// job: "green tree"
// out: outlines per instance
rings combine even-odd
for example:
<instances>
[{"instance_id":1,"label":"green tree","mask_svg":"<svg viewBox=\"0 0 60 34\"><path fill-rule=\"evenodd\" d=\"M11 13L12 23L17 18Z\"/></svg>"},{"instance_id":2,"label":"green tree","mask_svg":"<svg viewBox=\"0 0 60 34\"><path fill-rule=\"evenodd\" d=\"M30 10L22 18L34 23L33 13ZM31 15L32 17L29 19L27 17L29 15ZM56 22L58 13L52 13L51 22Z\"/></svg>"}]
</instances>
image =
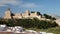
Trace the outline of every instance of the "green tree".
<instances>
[{"instance_id":1,"label":"green tree","mask_svg":"<svg viewBox=\"0 0 60 34\"><path fill-rule=\"evenodd\" d=\"M46 14L44 14L45 18L49 19L56 20L56 18Z\"/></svg>"}]
</instances>

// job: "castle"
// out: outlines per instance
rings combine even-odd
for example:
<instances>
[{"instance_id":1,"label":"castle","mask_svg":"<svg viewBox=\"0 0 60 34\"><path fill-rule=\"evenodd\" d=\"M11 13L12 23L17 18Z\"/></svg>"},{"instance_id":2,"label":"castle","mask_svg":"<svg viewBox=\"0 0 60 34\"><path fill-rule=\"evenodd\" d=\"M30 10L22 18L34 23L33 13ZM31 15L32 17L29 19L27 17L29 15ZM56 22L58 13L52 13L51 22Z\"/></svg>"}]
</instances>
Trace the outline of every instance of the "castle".
<instances>
[{"instance_id":1,"label":"castle","mask_svg":"<svg viewBox=\"0 0 60 34\"><path fill-rule=\"evenodd\" d=\"M27 18L36 18L41 19L41 15L40 12L32 12L34 11L30 12L31 11L27 10L23 13L19 14L13 14L9 8L8 8L5 13L4 19L11 19L13 16L14 19L18 19Z\"/></svg>"},{"instance_id":2,"label":"castle","mask_svg":"<svg viewBox=\"0 0 60 34\"><path fill-rule=\"evenodd\" d=\"M40 19L41 17L40 13L38 12L31 12L28 10L27 9L25 13L18 14L17 12L17 14L13 14L10 9L7 9L5 13L4 19L11 19L11 16L16 19L27 18L32 18L36 17Z\"/></svg>"},{"instance_id":3,"label":"castle","mask_svg":"<svg viewBox=\"0 0 60 34\"><path fill-rule=\"evenodd\" d=\"M4 19L13 19L11 18L16 19L23 19L27 18L25 19L32 18L38 18L40 20L46 20L50 21L50 19L47 19L43 16L41 16L40 12L32 12L34 11L30 12L31 11L27 10L23 13L19 14L13 14L9 8L8 10L6 10L5 14ZM59 26L60 24L60 19L56 19L58 20L54 20Z\"/></svg>"}]
</instances>

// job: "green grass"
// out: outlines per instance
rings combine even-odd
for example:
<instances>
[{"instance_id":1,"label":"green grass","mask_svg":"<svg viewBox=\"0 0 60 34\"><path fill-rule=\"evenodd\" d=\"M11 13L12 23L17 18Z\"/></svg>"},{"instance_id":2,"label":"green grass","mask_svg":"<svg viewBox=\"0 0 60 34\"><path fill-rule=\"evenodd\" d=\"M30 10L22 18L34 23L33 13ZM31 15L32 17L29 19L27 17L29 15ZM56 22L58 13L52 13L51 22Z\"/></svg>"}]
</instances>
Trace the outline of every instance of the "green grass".
<instances>
[{"instance_id":1,"label":"green grass","mask_svg":"<svg viewBox=\"0 0 60 34\"><path fill-rule=\"evenodd\" d=\"M42 29L32 28L28 28L27 29L31 30L40 31L44 32L48 32L56 34L60 34L60 27L52 27L54 28ZM26 28L25 28L25 29L26 29Z\"/></svg>"}]
</instances>

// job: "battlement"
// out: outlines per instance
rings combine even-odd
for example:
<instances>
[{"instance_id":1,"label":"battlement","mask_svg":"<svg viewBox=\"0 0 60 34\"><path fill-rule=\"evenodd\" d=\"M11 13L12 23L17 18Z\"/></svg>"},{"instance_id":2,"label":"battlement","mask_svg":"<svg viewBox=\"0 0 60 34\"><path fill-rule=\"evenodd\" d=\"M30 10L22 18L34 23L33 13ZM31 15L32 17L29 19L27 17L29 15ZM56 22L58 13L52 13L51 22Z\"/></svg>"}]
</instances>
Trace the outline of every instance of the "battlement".
<instances>
[{"instance_id":1,"label":"battlement","mask_svg":"<svg viewBox=\"0 0 60 34\"><path fill-rule=\"evenodd\" d=\"M28 10L27 10L23 13L19 14L17 13L12 16L12 15L11 11L10 10L9 8L5 13L4 19L11 19L11 17L15 18L13 19L17 19L28 18L33 18L37 17L39 20L41 17L40 12L31 12Z\"/></svg>"}]
</instances>

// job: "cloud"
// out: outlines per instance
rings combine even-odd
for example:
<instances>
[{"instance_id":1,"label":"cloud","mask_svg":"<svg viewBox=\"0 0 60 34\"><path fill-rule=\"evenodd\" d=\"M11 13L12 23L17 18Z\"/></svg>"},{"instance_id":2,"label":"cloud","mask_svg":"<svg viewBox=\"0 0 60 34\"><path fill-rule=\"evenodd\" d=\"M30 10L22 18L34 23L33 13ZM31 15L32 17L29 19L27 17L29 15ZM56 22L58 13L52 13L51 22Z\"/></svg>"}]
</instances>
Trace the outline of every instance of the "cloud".
<instances>
[{"instance_id":1,"label":"cloud","mask_svg":"<svg viewBox=\"0 0 60 34\"><path fill-rule=\"evenodd\" d=\"M20 6L28 8L38 7L39 6L34 3L25 3Z\"/></svg>"},{"instance_id":2,"label":"cloud","mask_svg":"<svg viewBox=\"0 0 60 34\"><path fill-rule=\"evenodd\" d=\"M6 4L14 5L18 5L20 3L16 0L0 0L0 6L6 6Z\"/></svg>"},{"instance_id":3,"label":"cloud","mask_svg":"<svg viewBox=\"0 0 60 34\"><path fill-rule=\"evenodd\" d=\"M40 6L34 3L24 2L26 1L20 0L0 0L0 6L7 6L11 5L15 6L19 5L19 7L29 8L38 7Z\"/></svg>"}]
</instances>

